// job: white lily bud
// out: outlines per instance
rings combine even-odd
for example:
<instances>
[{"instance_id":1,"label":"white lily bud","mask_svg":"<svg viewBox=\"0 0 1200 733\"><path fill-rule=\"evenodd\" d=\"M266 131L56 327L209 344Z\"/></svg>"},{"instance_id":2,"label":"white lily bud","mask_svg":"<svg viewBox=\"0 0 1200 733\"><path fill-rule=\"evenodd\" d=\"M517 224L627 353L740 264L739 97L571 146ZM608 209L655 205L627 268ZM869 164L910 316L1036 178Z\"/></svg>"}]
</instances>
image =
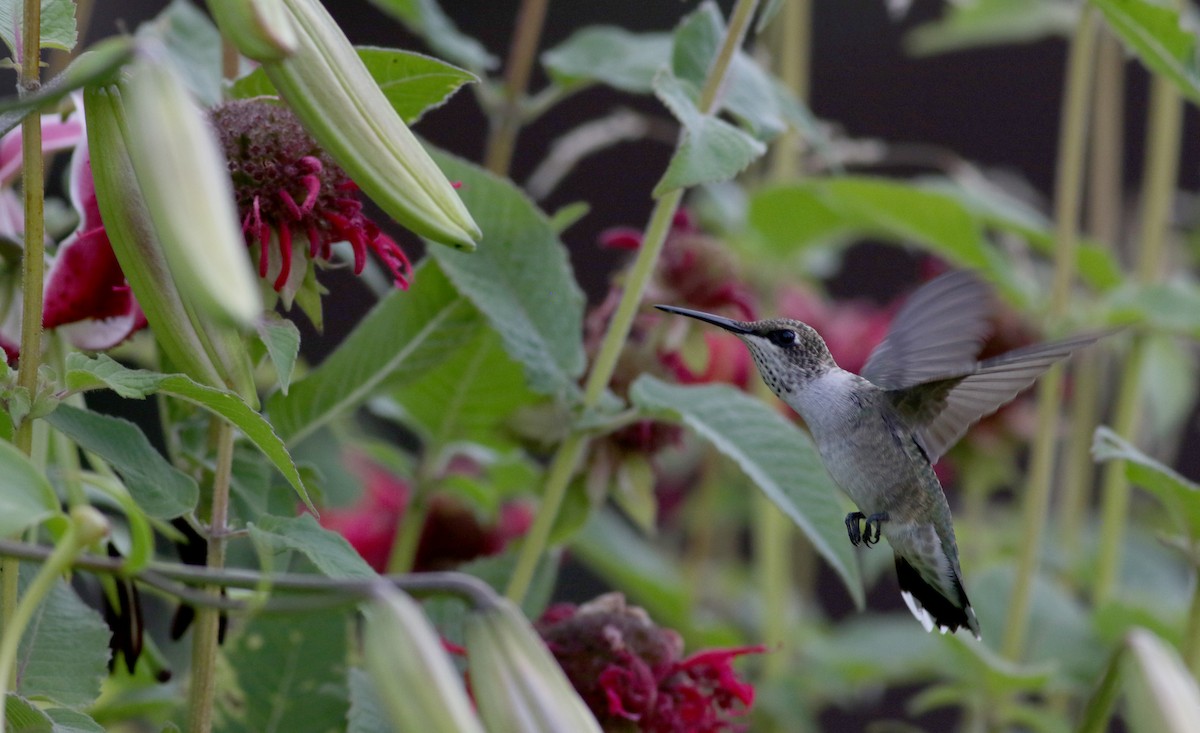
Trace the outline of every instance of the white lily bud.
<instances>
[{"instance_id":1,"label":"white lily bud","mask_svg":"<svg viewBox=\"0 0 1200 733\"><path fill-rule=\"evenodd\" d=\"M283 0L299 35L297 52L282 60L264 63L263 67L271 81L311 135L330 154L360 188L391 217L419 235L462 249L473 250L481 232L450 183L390 104L338 26L317 0Z\"/></svg>"},{"instance_id":2,"label":"white lily bud","mask_svg":"<svg viewBox=\"0 0 1200 733\"><path fill-rule=\"evenodd\" d=\"M374 603L365 612L364 652L368 668L384 709L396 731L403 733L483 733L484 729L475 715L461 679L444 650L437 633L414 600L390 586L383 586Z\"/></svg>"},{"instance_id":3,"label":"white lily bud","mask_svg":"<svg viewBox=\"0 0 1200 733\"><path fill-rule=\"evenodd\" d=\"M245 56L259 62L275 61L284 58L294 52L298 44L295 29L281 0L207 0L208 7L222 34Z\"/></svg>"},{"instance_id":4,"label":"white lily bud","mask_svg":"<svg viewBox=\"0 0 1200 733\"><path fill-rule=\"evenodd\" d=\"M493 607L474 612L466 622L466 638L472 687L480 713L490 733L554 733L569 731L601 733L601 728L558 664L518 607L507 599L499 599Z\"/></svg>"}]
</instances>

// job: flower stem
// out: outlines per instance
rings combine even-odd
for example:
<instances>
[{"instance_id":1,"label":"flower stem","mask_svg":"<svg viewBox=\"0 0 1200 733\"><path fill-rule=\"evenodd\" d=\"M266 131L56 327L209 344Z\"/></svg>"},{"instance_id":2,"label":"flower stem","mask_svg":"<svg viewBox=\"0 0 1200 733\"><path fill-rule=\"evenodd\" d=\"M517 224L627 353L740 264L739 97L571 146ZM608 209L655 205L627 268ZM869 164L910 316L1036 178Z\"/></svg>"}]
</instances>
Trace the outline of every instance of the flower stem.
<instances>
[{"instance_id":1,"label":"flower stem","mask_svg":"<svg viewBox=\"0 0 1200 733\"><path fill-rule=\"evenodd\" d=\"M779 47L777 70L782 83L799 99L807 105L809 96L811 64L812 0L788 0L780 11L780 16L774 24ZM781 181L793 178L799 173L799 159L804 143L798 130L790 128L772 145L769 172L770 180Z\"/></svg>"},{"instance_id":2,"label":"flower stem","mask_svg":"<svg viewBox=\"0 0 1200 733\"><path fill-rule=\"evenodd\" d=\"M683 195L683 189L676 189L665 194L657 200L647 225L642 244L626 281L624 290L585 383L582 405L585 411L598 404L610 380L662 248ZM588 439L577 431L571 433L560 445L548 471L543 497L532 525L522 544L517 563L506 590L506 596L518 604L524 599L538 562L545 548L569 483L584 452ZM738 0L722 47L710 70L700 96L699 110L706 115L713 108L716 96L734 53L741 44L758 0Z\"/></svg>"},{"instance_id":3,"label":"flower stem","mask_svg":"<svg viewBox=\"0 0 1200 733\"><path fill-rule=\"evenodd\" d=\"M506 67L503 102L492 119L485 151L485 168L501 177L508 174L515 148L516 139L523 121L523 104L544 23L549 0L522 0L515 22Z\"/></svg>"},{"instance_id":4,"label":"flower stem","mask_svg":"<svg viewBox=\"0 0 1200 733\"><path fill-rule=\"evenodd\" d=\"M1174 191L1178 178L1182 116L1182 100L1173 82L1161 75L1153 78L1146 144L1146 165L1142 185L1141 226L1136 274L1139 283L1145 285L1156 281L1161 270ZM1101 524L1093 601L1098 605L1109 599L1117 583L1130 491L1123 461L1115 460L1105 464L1102 482ZM1129 440L1140 424L1139 380L1147 339L1139 333L1133 340L1130 357L1123 366L1113 429L1120 436Z\"/></svg>"},{"instance_id":5,"label":"flower stem","mask_svg":"<svg viewBox=\"0 0 1200 733\"><path fill-rule=\"evenodd\" d=\"M1084 8L1070 45L1060 128L1055 197L1056 242L1053 280L1047 321L1056 325L1066 313L1074 271L1082 194L1083 164L1097 22L1095 10L1088 4ZM1029 618L1029 610L1047 516L1054 469L1063 375L1061 366L1054 366L1041 380L1038 393L1038 426L1033 449L1029 480L1023 499L1021 546L1016 576L1006 618L1002 652L1008 659L1017 660L1022 655Z\"/></svg>"},{"instance_id":6,"label":"flower stem","mask_svg":"<svg viewBox=\"0 0 1200 733\"><path fill-rule=\"evenodd\" d=\"M41 117L35 110L22 121L22 149L23 163L22 186L24 197L24 254L22 258L22 280L23 306L18 383L32 399L37 393L41 347L44 265L44 175L42 152ZM24 0L21 44L20 95L36 91L40 85L40 0ZM6 632L15 625L19 592L18 582L19 562L6 558L0 564L0 625ZM33 420L26 419L21 422L14 437L14 445L25 454L32 456L33 440ZM6 693L14 661L10 660L0 672L6 683L0 687L0 694Z\"/></svg>"},{"instance_id":7,"label":"flower stem","mask_svg":"<svg viewBox=\"0 0 1200 733\"><path fill-rule=\"evenodd\" d=\"M204 608L197 611L194 628L189 696L188 730L197 733L208 733L212 730L216 681L216 668L219 639L220 614L216 609ZM228 528L227 524L234 443L234 432L231 424L221 421L218 425L216 438L217 458L214 474L207 548L206 566L211 569L224 568ZM217 586L209 586L208 594L219 595Z\"/></svg>"}]
</instances>

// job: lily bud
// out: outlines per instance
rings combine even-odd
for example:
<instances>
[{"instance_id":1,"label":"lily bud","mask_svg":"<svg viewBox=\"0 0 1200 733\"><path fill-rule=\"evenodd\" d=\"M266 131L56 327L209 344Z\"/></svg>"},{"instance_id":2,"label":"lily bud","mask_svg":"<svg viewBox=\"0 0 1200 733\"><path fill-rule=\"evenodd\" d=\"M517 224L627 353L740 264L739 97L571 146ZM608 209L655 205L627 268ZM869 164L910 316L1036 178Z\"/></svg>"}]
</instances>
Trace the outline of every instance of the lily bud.
<instances>
[{"instance_id":1,"label":"lily bud","mask_svg":"<svg viewBox=\"0 0 1200 733\"><path fill-rule=\"evenodd\" d=\"M601 732L599 724L577 693L550 652L516 605L506 599L500 599L492 607L475 612L466 622L466 639L472 688L481 717L490 733L556 733L560 731Z\"/></svg>"},{"instance_id":2,"label":"lily bud","mask_svg":"<svg viewBox=\"0 0 1200 733\"><path fill-rule=\"evenodd\" d=\"M99 511L86 503L71 508L69 515L70 520L77 530L76 542L78 547L85 547L95 543L108 536L111 530L110 521Z\"/></svg>"},{"instance_id":3,"label":"lily bud","mask_svg":"<svg viewBox=\"0 0 1200 733\"><path fill-rule=\"evenodd\" d=\"M177 284L178 274L169 262L144 198L131 159L131 131L126 112L124 90L118 85L85 88L84 93L90 161L97 201L113 251L154 333L164 356L175 369L206 385L222 388L231 386L252 404L257 402L249 356L237 332L220 326L204 316L192 301L187 299Z\"/></svg>"},{"instance_id":4,"label":"lily bud","mask_svg":"<svg viewBox=\"0 0 1200 733\"><path fill-rule=\"evenodd\" d=\"M296 32L281 0L208 0L207 5L223 36L231 41L240 53L258 62L277 61L293 53L298 43Z\"/></svg>"},{"instance_id":5,"label":"lily bud","mask_svg":"<svg viewBox=\"0 0 1200 733\"><path fill-rule=\"evenodd\" d=\"M130 140L130 158L155 231L163 247L173 275L186 299L193 300L204 313L228 324L248 329L263 310L260 292L246 255L226 160L208 122L170 66L161 59L142 58L131 67L129 80L124 83Z\"/></svg>"},{"instance_id":6,"label":"lily bud","mask_svg":"<svg viewBox=\"0 0 1200 733\"><path fill-rule=\"evenodd\" d=\"M262 65L270 80L312 136L350 176L355 183L392 218L423 237L471 251L482 234L453 187L384 96L344 34L317 0L282 0L298 32L299 44L294 55Z\"/></svg>"},{"instance_id":7,"label":"lily bud","mask_svg":"<svg viewBox=\"0 0 1200 733\"><path fill-rule=\"evenodd\" d=\"M483 728L475 715L461 679L448 657L435 630L426 618L417 603L408 596L390 586L383 586L375 602L365 612L364 650L367 667L371 674L382 704L395 730L402 732L427 733L483 733Z\"/></svg>"}]
</instances>

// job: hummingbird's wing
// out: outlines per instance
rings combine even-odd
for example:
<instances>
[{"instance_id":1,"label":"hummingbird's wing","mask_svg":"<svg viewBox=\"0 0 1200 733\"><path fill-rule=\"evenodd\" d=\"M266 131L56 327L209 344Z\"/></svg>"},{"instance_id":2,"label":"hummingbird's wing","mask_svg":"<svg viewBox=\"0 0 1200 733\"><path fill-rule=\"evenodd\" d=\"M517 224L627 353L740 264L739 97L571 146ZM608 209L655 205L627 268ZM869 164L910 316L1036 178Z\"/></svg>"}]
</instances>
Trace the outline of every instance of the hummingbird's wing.
<instances>
[{"instance_id":1,"label":"hummingbird's wing","mask_svg":"<svg viewBox=\"0 0 1200 733\"><path fill-rule=\"evenodd\" d=\"M973 369L981 346L990 329L988 319L992 306L992 295L989 287L968 271L956 271L938 277L917 290L897 313L886 337L873 351L861 371L861 376L885 390L899 389L969 372Z\"/></svg>"},{"instance_id":2,"label":"hummingbird's wing","mask_svg":"<svg viewBox=\"0 0 1200 733\"><path fill-rule=\"evenodd\" d=\"M1012 399L1055 363L1108 334L1099 332L1015 350L979 363L976 369L968 375L943 379L887 392L893 405L915 430L918 441L932 464L960 439L971 424L994 412Z\"/></svg>"}]
</instances>

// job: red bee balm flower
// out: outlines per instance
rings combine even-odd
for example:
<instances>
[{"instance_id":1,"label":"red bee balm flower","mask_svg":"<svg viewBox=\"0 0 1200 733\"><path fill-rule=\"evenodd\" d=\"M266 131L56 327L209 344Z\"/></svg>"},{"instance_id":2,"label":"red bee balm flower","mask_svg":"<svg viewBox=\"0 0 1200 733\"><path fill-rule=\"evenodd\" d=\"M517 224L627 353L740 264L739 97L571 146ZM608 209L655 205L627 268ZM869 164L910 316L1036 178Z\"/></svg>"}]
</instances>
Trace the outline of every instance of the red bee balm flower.
<instances>
[{"instance_id":1,"label":"red bee balm flower","mask_svg":"<svg viewBox=\"0 0 1200 733\"><path fill-rule=\"evenodd\" d=\"M331 260L331 244L346 240L354 250L354 274L362 273L368 248L374 251L390 269L397 287L407 287L411 264L397 243L364 215L357 185L310 137L290 110L259 100L237 100L212 109L212 119L227 158L248 245L259 247L258 267L261 278L274 271L273 287L278 293L293 279L293 246L303 248L310 260ZM305 270L301 269L295 281L301 280Z\"/></svg>"},{"instance_id":2,"label":"red bee balm flower","mask_svg":"<svg viewBox=\"0 0 1200 733\"><path fill-rule=\"evenodd\" d=\"M655 626L643 609L627 606L621 593L603 595L584 605L560 604L548 608L535 626L577 690L605 730L630 728L648 733L716 733L733 729L733 718L745 714L753 703L755 689L733 672L732 661L740 655L764 652L763 646L707 650L682 659L683 641L676 631Z\"/></svg>"}]
</instances>

